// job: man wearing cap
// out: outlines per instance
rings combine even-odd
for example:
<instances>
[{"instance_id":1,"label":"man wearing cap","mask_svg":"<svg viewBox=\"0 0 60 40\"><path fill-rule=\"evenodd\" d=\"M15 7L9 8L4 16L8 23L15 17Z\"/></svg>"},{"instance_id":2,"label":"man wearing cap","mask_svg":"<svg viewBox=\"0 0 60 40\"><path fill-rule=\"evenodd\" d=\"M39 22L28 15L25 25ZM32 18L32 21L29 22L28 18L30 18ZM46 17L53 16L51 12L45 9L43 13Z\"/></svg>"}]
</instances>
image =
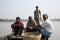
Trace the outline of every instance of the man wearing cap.
<instances>
[{"instance_id":1,"label":"man wearing cap","mask_svg":"<svg viewBox=\"0 0 60 40\"><path fill-rule=\"evenodd\" d=\"M38 8L38 6L36 6L36 10L34 12L34 18L36 22L37 25L41 24L39 23L39 19L41 18L41 12Z\"/></svg>"},{"instance_id":2,"label":"man wearing cap","mask_svg":"<svg viewBox=\"0 0 60 40\"><path fill-rule=\"evenodd\" d=\"M47 14L43 14L43 20L44 20L41 25L42 29L41 28L42 38L40 39L43 39L48 40L51 35L53 31L54 27L52 23L49 19Z\"/></svg>"}]
</instances>

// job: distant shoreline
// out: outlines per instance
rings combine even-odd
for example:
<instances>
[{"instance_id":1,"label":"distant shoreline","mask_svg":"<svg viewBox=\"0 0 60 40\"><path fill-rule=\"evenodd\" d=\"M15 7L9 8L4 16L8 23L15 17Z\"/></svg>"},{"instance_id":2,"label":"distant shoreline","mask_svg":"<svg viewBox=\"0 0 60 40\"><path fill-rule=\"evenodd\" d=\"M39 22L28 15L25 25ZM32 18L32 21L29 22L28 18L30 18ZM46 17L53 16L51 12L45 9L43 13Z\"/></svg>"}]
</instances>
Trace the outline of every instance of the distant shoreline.
<instances>
[{"instance_id":1,"label":"distant shoreline","mask_svg":"<svg viewBox=\"0 0 60 40\"><path fill-rule=\"evenodd\" d=\"M10 20L6 19L0 19L0 22L14 22L16 20L14 19L8 19ZM23 21L27 21L27 19L20 19Z\"/></svg>"},{"instance_id":2,"label":"distant shoreline","mask_svg":"<svg viewBox=\"0 0 60 40\"><path fill-rule=\"evenodd\" d=\"M8 19L10 20L6 19L0 19L0 22L14 22L16 20L14 19ZM49 19L52 21L60 21L60 19ZM27 21L27 19L20 19L23 21Z\"/></svg>"}]
</instances>

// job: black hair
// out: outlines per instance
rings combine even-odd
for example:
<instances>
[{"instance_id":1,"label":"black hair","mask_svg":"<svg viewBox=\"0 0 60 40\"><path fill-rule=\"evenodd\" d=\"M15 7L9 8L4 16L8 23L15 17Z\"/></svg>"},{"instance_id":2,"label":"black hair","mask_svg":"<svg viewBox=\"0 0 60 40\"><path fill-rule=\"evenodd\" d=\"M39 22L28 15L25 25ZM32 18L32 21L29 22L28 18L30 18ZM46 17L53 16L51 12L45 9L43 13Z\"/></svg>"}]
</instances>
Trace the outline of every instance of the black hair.
<instances>
[{"instance_id":1,"label":"black hair","mask_svg":"<svg viewBox=\"0 0 60 40\"><path fill-rule=\"evenodd\" d=\"M29 20L33 19L31 18L33 17L29 16Z\"/></svg>"},{"instance_id":2,"label":"black hair","mask_svg":"<svg viewBox=\"0 0 60 40\"><path fill-rule=\"evenodd\" d=\"M20 20L20 17L17 17L15 18Z\"/></svg>"},{"instance_id":3,"label":"black hair","mask_svg":"<svg viewBox=\"0 0 60 40\"><path fill-rule=\"evenodd\" d=\"M43 17L47 16L48 19L48 14L43 14Z\"/></svg>"},{"instance_id":4,"label":"black hair","mask_svg":"<svg viewBox=\"0 0 60 40\"><path fill-rule=\"evenodd\" d=\"M38 6L35 7L38 8Z\"/></svg>"}]
</instances>

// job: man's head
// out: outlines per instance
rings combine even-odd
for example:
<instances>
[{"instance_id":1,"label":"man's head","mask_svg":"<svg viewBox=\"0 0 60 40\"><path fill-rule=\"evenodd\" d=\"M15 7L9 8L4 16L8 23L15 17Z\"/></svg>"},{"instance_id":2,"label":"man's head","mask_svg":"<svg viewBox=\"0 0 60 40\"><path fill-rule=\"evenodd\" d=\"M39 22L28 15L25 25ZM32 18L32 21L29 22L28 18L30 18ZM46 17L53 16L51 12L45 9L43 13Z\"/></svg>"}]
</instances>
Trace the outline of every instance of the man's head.
<instances>
[{"instance_id":1,"label":"man's head","mask_svg":"<svg viewBox=\"0 0 60 40\"><path fill-rule=\"evenodd\" d=\"M36 6L36 9L38 9L38 6Z\"/></svg>"},{"instance_id":2,"label":"man's head","mask_svg":"<svg viewBox=\"0 0 60 40\"><path fill-rule=\"evenodd\" d=\"M48 14L43 14L43 20L46 21L44 20L48 19Z\"/></svg>"},{"instance_id":3,"label":"man's head","mask_svg":"<svg viewBox=\"0 0 60 40\"><path fill-rule=\"evenodd\" d=\"M20 17L16 17L16 22L19 22L20 21Z\"/></svg>"},{"instance_id":4,"label":"man's head","mask_svg":"<svg viewBox=\"0 0 60 40\"><path fill-rule=\"evenodd\" d=\"M32 19L31 15L30 17L29 15L29 21L33 20Z\"/></svg>"}]
</instances>

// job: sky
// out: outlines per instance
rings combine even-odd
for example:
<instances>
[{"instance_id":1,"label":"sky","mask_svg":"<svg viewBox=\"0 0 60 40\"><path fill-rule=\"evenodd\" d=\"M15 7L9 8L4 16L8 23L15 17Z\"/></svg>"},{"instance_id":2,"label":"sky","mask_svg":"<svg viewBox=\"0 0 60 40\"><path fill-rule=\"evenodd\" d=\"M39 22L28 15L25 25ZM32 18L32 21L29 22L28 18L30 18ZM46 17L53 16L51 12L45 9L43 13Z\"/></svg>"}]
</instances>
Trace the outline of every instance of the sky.
<instances>
[{"instance_id":1,"label":"sky","mask_svg":"<svg viewBox=\"0 0 60 40\"><path fill-rule=\"evenodd\" d=\"M60 18L60 0L0 0L0 18L5 18L3 19L7 18L10 19L14 19L18 16L23 19L26 19L30 16L34 17L34 14L35 6L39 6L39 10L41 10L41 13L42 15L46 13L50 16L48 17L52 19L53 18Z\"/></svg>"}]
</instances>

